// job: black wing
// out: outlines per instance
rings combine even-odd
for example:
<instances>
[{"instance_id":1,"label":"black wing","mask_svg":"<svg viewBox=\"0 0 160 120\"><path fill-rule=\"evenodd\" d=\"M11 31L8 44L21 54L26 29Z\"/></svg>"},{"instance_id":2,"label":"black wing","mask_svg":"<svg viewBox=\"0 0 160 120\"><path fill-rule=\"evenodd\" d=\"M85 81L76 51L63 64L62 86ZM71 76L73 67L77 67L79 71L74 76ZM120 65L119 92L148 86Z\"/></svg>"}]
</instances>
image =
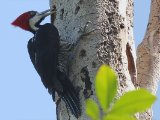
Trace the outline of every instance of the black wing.
<instances>
[{"instance_id":1,"label":"black wing","mask_svg":"<svg viewBox=\"0 0 160 120\"><path fill-rule=\"evenodd\" d=\"M57 70L58 60L59 46L60 48L59 40L60 42L58 31L54 25L48 23L46 24L41 26L35 35L35 53L36 51L35 58L36 56L35 63L36 69L38 72L42 80L42 81L47 88L50 89L54 88L57 91L61 90L62 88L57 78Z\"/></svg>"},{"instance_id":2,"label":"black wing","mask_svg":"<svg viewBox=\"0 0 160 120\"><path fill-rule=\"evenodd\" d=\"M59 44L59 36L58 31L55 27L54 25L48 23L46 24L41 26L34 36L34 38L30 39L28 43L28 50L30 57L31 60L35 68L40 76L43 83L46 88L48 88L49 91L53 91L53 87L56 91L61 90L62 90L62 87L57 79L57 68L58 62Z\"/></svg>"},{"instance_id":3,"label":"black wing","mask_svg":"<svg viewBox=\"0 0 160 120\"><path fill-rule=\"evenodd\" d=\"M27 48L28 46L28 51L31 61L35 68L36 68L35 65L35 47L34 42L32 37L28 42Z\"/></svg>"}]
</instances>

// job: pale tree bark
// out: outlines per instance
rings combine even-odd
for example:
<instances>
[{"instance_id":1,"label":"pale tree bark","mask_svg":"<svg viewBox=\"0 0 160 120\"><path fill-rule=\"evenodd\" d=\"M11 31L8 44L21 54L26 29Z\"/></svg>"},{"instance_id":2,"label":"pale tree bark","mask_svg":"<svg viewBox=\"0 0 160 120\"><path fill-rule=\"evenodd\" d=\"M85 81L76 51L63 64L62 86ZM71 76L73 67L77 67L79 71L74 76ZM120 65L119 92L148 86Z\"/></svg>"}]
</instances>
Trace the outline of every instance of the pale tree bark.
<instances>
[{"instance_id":1,"label":"pale tree bark","mask_svg":"<svg viewBox=\"0 0 160 120\"><path fill-rule=\"evenodd\" d=\"M147 89L155 95L158 87L158 80L160 80L160 28L159 30L160 24L160 0L151 0L151 6L149 20L147 28L144 39L138 47L137 50L137 83L139 86ZM140 120L151 120L153 115L151 109L150 109L144 113L140 114Z\"/></svg>"},{"instance_id":2,"label":"pale tree bark","mask_svg":"<svg viewBox=\"0 0 160 120\"><path fill-rule=\"evenodd\" d=\"M50 4L51 8L56 7L57 12L52 17L52 21L58 29L62 41L69 44L74 43L78 44L69 52L64 53L63 57L63 61L60 62L65 69L64 69L69 76L76 89L79 93L82 114L78 120L89 120L85 113L85 101L87 98L91 98L97 101L95 96L94 83L94 79L96 72L101 64L103 63L107 64L113 68L116 72L118 76L119 85L118 94L117 98L127 91L135 89L135 86L139 85L144 88L142 83L144 82L140 82L141 79L136 80L137 70L135 61L136 57L134 41L133 36L133 0L50 0ZM59 101L61 102L57 102L57 116L58 120L76 120L69 110L67 110L63 101ZM91 21L85 31L82 30L88 21ZM143 70L137 72L141 75ZM156 40L157 42L158 35L156 31L155 33L157 34ZM89 34L86 34L93 30L95 30ZM142 53L137 55L139 60L139 57ZM149 39L149 43L153 40ZM155 69L151 71L155 73ZM150 49L147 48L147 53ZM137 64L139 69L140 64ZM152 59L157 61L159 59ZM148 70L149 66L146 66ZM147 55L154 56L149 54Z\"/></svg>"}]
</instances>

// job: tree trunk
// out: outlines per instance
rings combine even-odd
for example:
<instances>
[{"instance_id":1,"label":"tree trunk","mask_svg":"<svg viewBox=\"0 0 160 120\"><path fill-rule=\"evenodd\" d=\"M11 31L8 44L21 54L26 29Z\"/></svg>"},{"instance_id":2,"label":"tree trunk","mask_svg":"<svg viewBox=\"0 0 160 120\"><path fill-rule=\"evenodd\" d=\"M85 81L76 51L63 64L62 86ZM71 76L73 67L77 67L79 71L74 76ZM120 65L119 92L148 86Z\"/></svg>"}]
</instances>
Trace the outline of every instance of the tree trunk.
<instances>
[{"instance_id":1,"label":"tree trunk","mask_svg":"<svg viewBox=\"0 0 160 120\"><path fill-rule=\"evenodd\" d=\"M138 46L137 51L137 83L139 86L147 89L154 94L156 94L158 84L158 80L160 80L160 29L159 31L160 23L160 15L159 17L160 9L160 0L152 0L151 3L151 9L150 14L149 21L146 32L145 36L141 44ZM150 108L149 110L142 114L140 114L140 120L151 120L153 116L152 114L152 110Z\"/></svg>"},{"instance_id":2,"label":"tree trunk","mask_svg":"<svg viewBox=\"0 0 160 120\"><path fill-rule=\"evenodd\" d=\"M113 68L117 72L119 82L118 97L127 91L135 89L134 85L135 86L139 85L144 88L140 78L144 79L138 76L139 78L137 82L136 78L137 72L135 58L136 60L135 46L133 36L133 0L120 0L122 1L114 0L50 0L50 4L51 8L56 7L57 11L56 15L52 15L52 23L54 22L55 26L58 28L61 39L63 41L70 44L73 43L78 43L69 53L67 51L63 57L63 61L61 61L62 67L68 74L74 86L79 92L80 101L82 114L78 120L89 120L85 113L85 100L88 98L92 98L96 101L98 100L95 96L94 79L96 72L101 64L103 63L107 64ZM76 118L67 110L65 105L63 101L57 102L57 120L76 120ZM140 58L146 61L145 57L144 59L140 57L141 54L146 55L141 52L138 55L138 61ZM91 21L86 28L86 30L83 29L88 21ZM138 70L138 75L143 74L142 70ZM153 61L158 61L158 57L157 59L152 59L152 65L154 64ZM140 69L140 64L138 64L142 61L137 62L138 69ZM154 23L149 26L153 28L156 24ZM158 35L155 31L156 35L155 39L157 42ZM153 70L152 73L153 74L158 71ZM151 50L146 47L145 49L148 49L147 52ZM153 40L148 39L150 43ZM149 56L153 56L153 54L148 54ZM148 76L151 71L147 72ZM152 76L152 80L156 78ZM146 80L151 80L151 75L149 79ZM156 66L155 69L159 69ZM149 84L153 84L150 81ZM91 32L94 28L94 31L90 33ZM140 50L139 46L138 53ZM151 89L151 85L149 88ZM91 34L85 34L89 33ZM146 70L145 73L146 76Z\"/></svg>"}]
</instances>

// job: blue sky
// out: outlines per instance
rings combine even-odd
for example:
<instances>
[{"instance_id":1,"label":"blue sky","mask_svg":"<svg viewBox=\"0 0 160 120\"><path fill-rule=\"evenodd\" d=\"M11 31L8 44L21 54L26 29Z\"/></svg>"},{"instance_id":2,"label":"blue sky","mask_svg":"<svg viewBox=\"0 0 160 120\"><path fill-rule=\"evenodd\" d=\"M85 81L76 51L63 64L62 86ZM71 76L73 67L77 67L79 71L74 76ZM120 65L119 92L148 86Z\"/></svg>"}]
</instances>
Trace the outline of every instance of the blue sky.
<instances>
[{"instance_id":1,"label":"blue sky","mask_svg":"<svg viewBox=\"0 0 160 120\"><path fill-rule=\"evenodd\" d=\"M27 50L27 44L28 40L32 37L32 34L14 27L9 24L18 16L22 13L31 10L43 11L49 8L49 0L4 0L1 5L0 10L1 16L1 20L0 24L1 28L0 33L1 37L0 52L1 57L0 62L1 69L0 82L0 120L56 120L55 111L55 105L52 101L51 96L47 92L47 91L42 84L39 77L33 67L30 61ZM136 44L140 43L144 35L148 19L150 3L150 0L135 0L135 31L134 29ZM158 111L160 114L160 109L158 103L155 106L156 111L155 115L154 120L158 120ZM49 17L44 21L45 22L49 22Z\"/></svg>"},{"instance_id":2,"label":"blue sky","mask_svg":"<svg viewBox=\"0 0 160 120\"><path fill-rule=\"evenodd\" d=\"M41 11L45 10L49 8L49 0L25 0L27 1L21 0L4 0L0 8L1 14L1 20L0 24L1 28L0 33L1 37L0 52L1 58L0 62L1 70L0 81L1 79L0 90L0 120L56 120L55 111L55 105L52 101L51 97L46 90L42 84L39 77L33 67L30 61L27 50L27 44L28 40L32 37L32 34L23 30L16 28L10 24L14 19L22 13L31 10L36 10ZM49 16L48 19L44 22L49 22Z\"/></svg>"}]
</instances>

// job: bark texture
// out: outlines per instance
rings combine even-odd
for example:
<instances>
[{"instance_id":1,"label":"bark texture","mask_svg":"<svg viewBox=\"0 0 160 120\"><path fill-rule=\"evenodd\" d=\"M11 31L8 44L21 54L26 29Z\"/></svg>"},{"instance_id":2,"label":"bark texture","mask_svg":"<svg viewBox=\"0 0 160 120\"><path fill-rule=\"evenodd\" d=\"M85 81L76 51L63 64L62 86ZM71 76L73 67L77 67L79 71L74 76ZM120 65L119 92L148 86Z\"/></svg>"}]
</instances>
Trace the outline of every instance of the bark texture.
<instances>
[{"instance_id":1,"label":"bark texture","mask_svg":"<svg viewBox=\"0 0 160 120\"><path fill-rule=\"evenodd\" d=\"M158 82L159 79L160 81L160 28L159 30L160 24L160 0L151 0L151 6L149 20L145 36L143 40L137 49L137 83L139 87L142 87L147 89L154 94L156 94ZM153 116L152 114L152 110L150 108L149 110L144 113L145 114L140 114L140 120L151 120Z\"/></svg>"},{"instance_id":2,"label":"bark texture","mask_svg":"<svg viewBox=\"0 0 160 120\"><path fill-rule=\"evenodd\" d=\"M133 36L133 0L78 0L50 0L50 7L56 7L57 11L56 15L52 16L52 21L58 29L60 34L61 40L70 43L77 43L70 53L64 53L71 57L64 57L61 64L65 69L68 64L69 69L65 71L67 71L71 80L75 87L79 92L80 101L81 105L82 113L81 117L77 120L90 120L85 114L85 100L88 98L92 98L97 101L95 96L94 83L94 79L96 72L101 64L103 63L107 64L113 68L116 72L118 76L119 80L119 88L117 97L121 96L124 92L135 89L134 84L138 82L136 82L136 65L135 60L136 58L134 41ZM58 120L76 120L72 114L67 110L62 100L57 105L57 116ZM89 24L85 31L83 31L84 26L89 21L93 22ZM82 35L83 33L87 33L93 30L95 29L93 33Z\"/></svg>"}]
</instances>

